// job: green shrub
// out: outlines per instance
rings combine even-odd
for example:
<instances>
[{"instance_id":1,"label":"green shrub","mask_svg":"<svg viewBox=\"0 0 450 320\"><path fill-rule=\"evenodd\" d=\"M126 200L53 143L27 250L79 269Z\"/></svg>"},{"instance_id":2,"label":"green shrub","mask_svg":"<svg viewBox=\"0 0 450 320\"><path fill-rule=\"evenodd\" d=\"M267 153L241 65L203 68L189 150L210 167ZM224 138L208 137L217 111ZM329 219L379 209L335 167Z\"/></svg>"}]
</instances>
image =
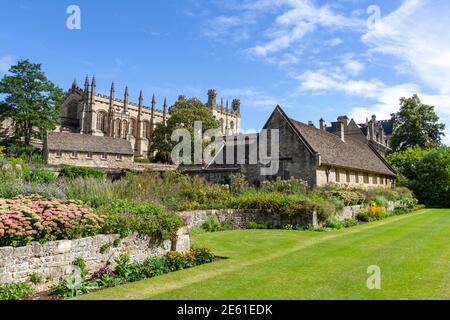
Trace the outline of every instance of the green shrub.
<instances>
[{"instance_id":1,"label":"green shrub","mask_svg":"<svg viewBox=\"0 0 450 320\"><path fill-rule=\"evenodd\" d=\"M357 219L346 219L342 221L343 227L346 228L354 227L354 226L358 225L358 223Z\"/></svg>"},{"instance_id":2,"label":"green shrub","mask_svg":"<svg viewBox=\"0 0 450 320\"><path fill-rule=\"evenodd\" d=\"M208 263L213 262L214 258L214 255L210 249L206 247L194 247L185 255L189 258L194 259L195 263L193 264L198 265L200 265Z\"/></svg>"},{"instance_id":3,"label":"green shrub","mask_svg":"<svg viewBox=\"0 0 450 320\"><path fill-rule=\"evenodd\" d=\"M377 196L373 196L375 197L371 198L371 201L378 206L382 207L386 207L388 203L388 200L383 196L379 195Z\"/></svg>"},{"instance_id":4,"label":"green shrub","mask_svg":"<svg viewBox=\"0 0 450 320\"><path fill-rule=\"evenodd\" d=\"M86 263L84 259L78 256L72 263L72 265L78 267L78 270L74 270L72 274L63 279L55 286L51 290L52 294L62 297L68 298L72 298L82 294L85 294L89 292L98 288L98 283L95 281L88 278L88 273L86 267Z\"/></svg>"},{"instance_id":5,"label":"green shrub","mask_svg":"<svg viewBox=\"0 0 450 320\"><path fill-rule=\"evenodd\" d=\"M161 240L173 239L176 235L176 231L183 226L183 221L181 217L176 214L163 211L161 207L152 203L148 202L133 203L126 200L116 200L111 206L106 209L108 213L106 222L104 224L103 228L106 233L118 233L123 236L127 236L133 232L137 232L142 235L149 236Z\"/></svg>"},{"instance_id":6,"label":"green shrub","mask_svg":"<svg viewBox=\"0 0 450 320\"><path fill-rule=\"evenodd\" d=\"M327 201L316 194L302 195L304 194L292 194L292 195L277 193L252 192L244 194L232 199L229 204L230 208L241 209L248 209L269 210L274 214L278 214L290 218L300 217L306 214L309 214L315 211L320 221L326 221L327 218L334 215L336 211L335 205L332 203Z\"/></svg>"},{"instance_id":7,"label":"green shrub","mask_svg":"<svg viewBox=\"0 0 450 320\"><path fill-rule=\"evenodd\" d=\"M30 283L24 282L26 283L9 283L1 285L0 286L0 300L20 300L26 298L30 296L34 293L34 289Z\"/></svg>"},{"instance_id":8,"label":"green shrub","mask_svg":"<svg viewBox=\"0 0 450 320\"><path fill-rule=\"evenodd\" d=\"M216 218L214 217L208 217L204 223L203 222L202 227L205 231L210 232L214 232L223 231L224 229L221 222Z\"/></svg>"},{"instance_id":9,"label":"green shrub","mask_svg":"<svg viewBox=\"0 0 450 320\"><path fill-rule=\"evenodd\" d=\"M335 218L328 218L326 222L324 226L324 227L334 229L339 229L337 230L344 228L344 227L343 223Z\"/></svg>"},{"instance_id":10,"label":"green shrub","mask_svg":"<svg viewBox=\"0 0 450 320\"><path fill-rule=\"evenodd\" d=\"M37 285L43 282L43 276L38 273L35 272L33 273L29 276L30 280L31 283L35 285Z\"/></svg>"},{"instance_id":11,"label":"green shrub","mask_svg":"<svg viewBox=\"0 0 450 320\"><path fill-rule=\"evenodd\" d=\"M190 260L184 255L178 252L174 251L167 253L165 257L166 257L167 268L172 272L192 267L193 265L192 261Z\"/></svg>"},{"instance_id":12,"label":"green shrub","mask_svg":"<svg viewBox=\"0 0 450 320\"><path fill-rule=\"evenodd\" d=\"M274 192L290 194L303 194L307 192L308 188L307 183L301 180L295 179L288 180L281 180L270 182L272 181L267 181L263 182L260 188L260 192L268 192L266 193Z\"/></svg>"},{"instance_id":13,"label":"green shrub","mask_svg":"<svg viewBox=\"0 0 450 320\"><path fill-rule=\"evenodd\" d=\"M255 222L251 221L253 222L249 222L246 227L248 228L246 229L268 229L268 225L264 224L259 224Z\"/></svg>"},{"instance_id":14,"label":"green shrub","mask_svg":"<svg viewBox=\"0 0 450 320\"><path fill-rule=\"evenodd\" d=\"M56 175L52 172L44 169L33 169L25 176L25 180L28 182L35 183L44 183L49 184L55 182L57 179Z\"/></svg>"},{"instance_id":15,"label":"green shrub","mask_svg":"<svg viewBox=\"0 0 450 320\"><path fill-rule=\"evenodd\" d=\"M70 166L64 165L60 173L60 176L65 178L69 180L75 179L81 177L89 177L101 179L105 177L105 173L102 171L91 168L84 167Z\"/></svg>"}]
</instances>

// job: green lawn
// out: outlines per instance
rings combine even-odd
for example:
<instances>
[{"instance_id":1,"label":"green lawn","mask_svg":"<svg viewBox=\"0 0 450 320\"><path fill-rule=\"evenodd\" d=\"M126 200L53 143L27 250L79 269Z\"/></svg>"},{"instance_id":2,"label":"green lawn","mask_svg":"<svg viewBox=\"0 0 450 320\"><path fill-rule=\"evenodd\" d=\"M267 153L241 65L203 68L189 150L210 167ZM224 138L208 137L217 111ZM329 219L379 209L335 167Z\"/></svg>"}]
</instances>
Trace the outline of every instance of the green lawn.
<instances>
[{"instance_id":1,"label":"green lawn","mask_svg":"<svg viewBox=\"0 0 450 320\"><path fill-rule=\"evenodd\" d=\"M426 209L407 215L329 233L270 230L243 230L201 234L193 237L193 244L210 246L217 255L230 258L213 263L122 286L101 291L81 297L85 299L450 299L450 210ZM368 276L367 269L371 264L381 267L382 277L381 290L369 290L366 285Z\"/></svg>"}]
</instances>

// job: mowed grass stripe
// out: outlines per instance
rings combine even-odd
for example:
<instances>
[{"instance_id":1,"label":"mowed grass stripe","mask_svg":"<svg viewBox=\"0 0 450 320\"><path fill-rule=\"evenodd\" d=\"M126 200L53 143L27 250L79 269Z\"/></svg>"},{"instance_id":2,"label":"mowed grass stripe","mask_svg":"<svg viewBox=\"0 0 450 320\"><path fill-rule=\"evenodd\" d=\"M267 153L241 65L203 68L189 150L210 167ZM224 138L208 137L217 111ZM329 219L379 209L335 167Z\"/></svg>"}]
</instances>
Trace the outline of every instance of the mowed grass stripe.
<instances>
[{"instance_id":1,"label":"mowed grass stripe","mask_svg":"<svg viewBox=\"0 0 450 320\"><path fill-rule=\"evenodd\" d=\"M240 280L234 279L234 274L227 274L218 279L214 279L214 284L208 284L213 294L210 298L225 298L229 299L236 298L236 294L243 299L255 299L254 286L259 287L258 298L265 299L275 299L334 298L338 297L343 298L358 295L358 291L374 292L368 290L366 286L366 269L370 265L371 257L383 252L385 248L396 242L408 241L411 236L410 231L398 227L407 223L403 221L395 227L390 227L382 230L385 237L380 238L373 246L365 248L357 245L359 243L370 244L372 239L363 239L375 237L372 232L379 238L380 229L373 229L363 234L359 233L352 237L340 238L333 243L329 241L320 243L294 253L289 253L289 259L275 259L246 267L240 270ZM184 289L179 292L169 292L154 298L182 298ZM197 284L187 290L201 292L201 285ZM347 277L349 281L341 281ZM439 217L431 219L436 221ZM429 224L434 224L430 219Z\"/></svg>"},{"instance_id":2,"label":"mowed grass stripe","mask_svg":"<svg viewBox=\"0 0 450 320\"><path fill-rule=\"evenodd\" d=\"M390 218L390 219L345 230L324 234L313 232L263 231L237 231L212 234L203 234L196 237L196 242L210 245L218 254L231 256L229 260L224 260L211 264L99 292L83 297L105 299L182 298L305 298L330 298L360 296L364 293L367 298L373 297L364 290L366 275L365 270L372 256L379 256L379 262L385 256L391 258L384 250L394 250L396 242L413 241L416 237L410 233L421 231L422 226L433 229L435 225L448 226L449 211L438 211L424 210L409 215ZM442 237L443 230L439 230L435 237ZM351 277L352 273L358 273L359 278ZM447 285L440 287L445 292ZM349 281L337 281L341 278Z\"/></svg>"}]
</instances>

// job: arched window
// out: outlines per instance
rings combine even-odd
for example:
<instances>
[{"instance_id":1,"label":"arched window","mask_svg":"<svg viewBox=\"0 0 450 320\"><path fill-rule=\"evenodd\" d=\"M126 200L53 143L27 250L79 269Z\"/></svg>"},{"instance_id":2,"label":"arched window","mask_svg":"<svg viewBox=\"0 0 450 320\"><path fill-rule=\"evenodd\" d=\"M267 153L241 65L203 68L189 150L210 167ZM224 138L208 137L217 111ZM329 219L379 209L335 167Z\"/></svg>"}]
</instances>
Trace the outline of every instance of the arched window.
<instances>
[{"instance_id":1,"label":"arched window","mask_svg":"<svg viewBox=\"0 0 450 320\"><path fill-rule=\"evenodd\" d=\"M122 125L123 131L122 129L123 134L123 138L126 139L127 139L127 138L129 131L128 122L125 120L123 120Z\"/></svg>"},{"instance_id":2,"label":"arched window","mask_svg":"<svg viewBox=\"0 0 450 320\"><path fill-rule=\"evenodd\" d=\"M234 133L234 128L235 130L234 126L234 122L232 120L230 123L230 128L233 133Z\"/></svg>"},{"instance_id":3,"label":"arched window","mask_svg":"<svg viewBox=\"0 0 450 320\"><path fill-rule=\"evenodd\" d=\"M97 115L97 130L99 130L103 132L104 133L106 133L106 118L107 116L105 112L99 112Z\"/></svg>"},{"instance_id":4,"label":"arched window","mask_svg":"<svg viewBox=\"0 0 450 320\"><path fill-rule=\"evenodd\" d=\"M136 138L137 125L136 125L137 123L135 119L131 119L130 126L130 132L132 137Z\"/></svg>"},{"instance_id":5,"label":"arched window","mask_svg":"<svg viewBox=\"0 0 450 320\"><path fill-rule=\"evenodd\" d=\"M120 138L121 136L122 127L122 123L120 119L116 119L115 124L115 131L114 135L116 138Z\"/></svg>"},{"instance_id":6,"label":"arched window","mask_svg":"<svg viewBox=\"0 0 450 320\"><path fill-rule=\"evenodd\" d=\"M146 138L150 138L151 129L150 122L148 121L144 121L143 124L143 133Z\"/></svg>"}]
</instances>

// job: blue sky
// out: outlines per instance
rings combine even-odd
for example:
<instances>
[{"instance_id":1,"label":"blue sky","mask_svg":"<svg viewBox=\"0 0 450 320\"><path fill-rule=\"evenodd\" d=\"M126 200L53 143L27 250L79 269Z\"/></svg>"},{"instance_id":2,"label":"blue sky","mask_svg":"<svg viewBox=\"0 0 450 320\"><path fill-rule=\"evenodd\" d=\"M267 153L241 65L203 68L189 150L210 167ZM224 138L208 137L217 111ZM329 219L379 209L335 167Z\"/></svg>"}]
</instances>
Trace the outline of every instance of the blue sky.
<instances>
[{"instance_id":1,"label":"blue sky","mask_svg":"<svg viewBox=\"0 0 450 320\"><path fill-rule=\"evenodd\" d=\"M136 101L139 91L143 90L147 105L153 92L160 108L165 96L172 104L178 95L195 96L205 100L207 89L216 87L219 99L241 98L242 104L242 130L259 129L277 104L281 105L290 116L305 122L311 120L317 123L320 116L329 122L335 120L338 115L347 114L361 121L375 113L378 117L385 118L398 109L398 100L403 96L419 93L425 103L434 104L439 115L448 128L446 142L450 144L450 36L449 29L450 3L446 0L427 1L423 0L364 1L352 0L329 1L315 0L214 0L90 1L16 0L2 3L0 13L0 74L4 74L15 61L26 58L43 64L47 77L67 90L75 77L81 85L86 74L95 75L99 92L108 93L111 81L116 83L116 95L122 95L125 85L129 85L132 101ZM81 8L81 30L66 29L67 7L74 4Z\"/></svg>"}]
</instances>

